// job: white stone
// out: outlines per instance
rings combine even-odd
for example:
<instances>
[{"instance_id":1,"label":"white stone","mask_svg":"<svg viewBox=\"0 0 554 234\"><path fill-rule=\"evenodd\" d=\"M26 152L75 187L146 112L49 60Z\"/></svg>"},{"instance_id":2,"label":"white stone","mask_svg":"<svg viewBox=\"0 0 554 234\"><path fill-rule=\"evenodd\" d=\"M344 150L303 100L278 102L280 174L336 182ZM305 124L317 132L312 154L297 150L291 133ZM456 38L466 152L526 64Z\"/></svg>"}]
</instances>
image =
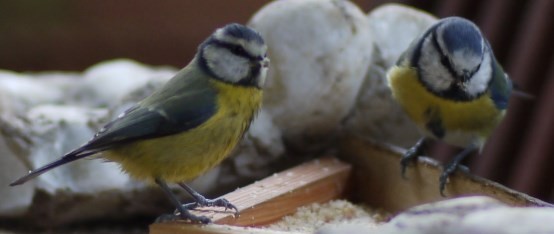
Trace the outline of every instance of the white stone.
<instances>
[{"instance_id":1,"label":"white stone","mask_svg":"<svg viewBox=\"0 0 554 234\"><path fill-rule=\"evenodd\" d=\"M385 4L368 13L367 19L373 32L375 42L381 56L380 56L386 67L393 66L403 52L407 49L411 42L423 33L431 25L438 21L436 17L419 9L399 4Z\"/></svg>"},{"instance_id":2,"label":"white stone","mask_svg":"<svg viewBox=\"0 0 554 234\"><path fill-rule=\"evenodd\" d=\"M501 208L506 207L506 205L492 198L479 196L467 197L451 199L437 202L420 205L407 210L394 217L390 222L382 226L385 230L393 230L397 233L407 230L414 234L435 233L455 233L460 226L459 225L466 215L477 212L485 211L496 208Z\"/></svg>"},{"instance_id":3,"label":"white stone","mask_svg":"<svg viewBox=\"0 0 554 234\"><path fill-rule=\"evenodd\" d=\"M262 110L251 125L250 130L246 133L245 137L236 150L232 158L232 162L238 176L250 179L259 178L273 172L271 168L271 163L286 152L281 137L281 132L274 123L271 115L269 115L266 111ZM220 178L224 180L229 178Z\"/></svg>"},{"instance_id":4,"label":"white stone","mask_svg":"<svg viewBox=\"0 0 554 234\"><path fill-rule=\"evenodd\" d=\"M30 107L43 103L52 103L59 102L64 99L69 89L70 89L77 83L75 78L76 74L70 73L64 73L60 72L55 75L49 74L47 73L39 75L33 74L25 74L4 70L0 70L0 111L3 115L8 114L19 113L25 111Z\"/></svg>"},{"instance_id":5,"label":"white stone","mask_svg":"<svg viewBox=\"0 0 554 234\"><path fill-rule=\"evenodd\" d=\"M105 109L95 109L72 106L50 105L41 105L31 109L26 117L30 124L32 145L29 151L29 158L33 168L37 168L60 158L61 156L91 139L98 127L91 123L107 122L109 112ZM36 178L37 187L53 194L59 189L65 189L77 194L92 194L99 191L114 189L126 189L129 182L129 177L120 171L118 166L113 163L107 163L102 160L85 160L76 161L52 170Z\"/></svg>"},{"instance_id":6,"label":"white stone","mask_svg":"<svg viewBox=\"0 0 554 234\"><path fill-rule=\"evenodd\" d=\"M117 59L104 62L95 65L85 70L83 76L84 80L81 84L81 99L92 98L104 102L94 104L98 105L114 103L120 103L125 96L134 91L143 87L153 80L157 80L161 79L165 82L171 78L176 74L177 70L170 68L156 68L150 67L132 60L124 59Z\"/></svg>"},{"instance_id":7,"label":"white stone","mask_svg":"<svg viewBox=\"0 0 554 234\"><path fill-rule=\"evenodd\" d=\"M128 60L115 60L99 64L87 70L84 74L63 72L20 73L0 70L0 147L1 151L0 162L0 183L7 185L31 170L58 159L64 154L90 140L98 129L119 113L110 110L106 107L117 108L133 100L133 95L147 96L136 92L152 92L151 86L158 86L173 76L176 70L169 68L153 68ZM118 191L122 194L144 188L144 184L133 180L119 169L118 164L107 162L94 156L87 159L79 160L52 170L20 186L8 187L0 190L2 201L0 205L0 215L5 216L23 215L31 203L36 191L40 189L50 195L49 201L55 204L57 198L64 199L73 195L81 195L83 207L80 217L57 220L71 221L85 217L96 218L102 211L88 210L87 194L91 198L108 191ZM121 198L109 197L100 198L108 204ZM108 211L107 207L94 207ZM34 204L39 207L49 204ZM47 220L56 217L43 217ZM60 217L65 215L60 211Z\"/></svg>"},{"instance_id":8,"label":"white stone","mask_svg":"<svg viewBox=\"0 0 554 234\"><path fill-rule=\"evenodd\" d=\"M34 183L27 184L14 188L8 188L7 185L13 181L17 175L27 172L27 165L25 165L26 161L24 161L14 152L9 148L5 140L4 136L0 135L0 186L3 186L0 190L0 216L14 217L23 214L28 206L31 204L34 192Z\"/></svg>"},{"instance_id":9,"label":"white stone","mask_svg":"<svg viewBox=\"0 0 554 234\"><path fill-rule=\"evenodd\" d=\"M366 229L348 233L385 234L400 234L404 233L417 234L464 234L468 233L491 234L518 234L522 233L529 234L541 234L554 233L554 208L550 207L510 207L503 203L493 198L482 196L471 196L451 199L417 206L402 212L388 222L373 229ZM346 231L355 230L359 225L344 224L333 228L322 228L321 233L331 234L336 233L346 233Z\"/></svg>"},{"instance_id":10,"label":"white stone","mask_svg":"<svg viewBox=\"0 0 554 234\"><path fill-rule=\"evenodd\" d=\"M328 144L322 140L333 135L343 118L349 111L353 105L360 86L366 73L373 47L372 39L367 21L362 11L351 2L342 0L285 0L271 2L258 11L249 21L249 25L259 31L267 43L271 60L265 92L265 108L273 117L274 122L282 131L287 142L303 149L311 148L311 144Z\"/></svg>"},{"instance_id":11,"label":"white stone","mask_svg":"<svg viewBox=\"0 0 554 234\"><path fill-rule=\"evenodd\" d=\"M386 73L389 68L394 65L400 56L408 47L411 42L438 19L418 9L396 4L386 4L375 9L368 14L367 19L376 50L375 48L367 75L359 93L356 104L346 124L347 131L371 138L375 140L394 144L399 146L408 147L412 146L421 136L416 127L393 98L387 82Z\"/></svg>"},{"instance_id":12,"label":"white stone","mask_svg":"<svg viewBox=\"0 0 554 234\"><path fill-rule=\"evenodd\" d=\"M457 232L452 232L455 234L473 233L494 234L498 233L509 234L519 234L526 233L541 234L554 233L554 208L535 207L523 208L504 207L484 212L476 212L468 215L463 219Z\"/></svg>"}]
</instances>

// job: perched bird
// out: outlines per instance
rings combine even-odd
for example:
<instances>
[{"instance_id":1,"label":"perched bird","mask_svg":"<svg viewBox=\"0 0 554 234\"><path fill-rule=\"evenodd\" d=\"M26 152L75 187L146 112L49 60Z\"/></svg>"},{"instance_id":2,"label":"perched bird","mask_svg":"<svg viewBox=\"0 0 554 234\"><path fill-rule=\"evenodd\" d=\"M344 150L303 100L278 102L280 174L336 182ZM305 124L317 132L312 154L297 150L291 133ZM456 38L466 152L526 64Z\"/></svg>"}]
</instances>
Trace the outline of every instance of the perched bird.
<instances>
[{"instance_id":1,"label":"perched bird","mask_svg":"<svg viewBox=\"0 0 554 234\"><path fill-rule=\"evenodd\" d=\"M204 216L195 216L188 211L199 206L216 206L234 209L238 212L237 208L225 199L206 199L184 183L213 167L223 160L238 143L261 107L262 91L269 62L266 52L267 48L260 34L245 26L238 24L229 24L217 30L200 45L194 59L160 89L127 110L116 119L104 126L89 142L65 155L58 160L32 171L27 175L13 182L12 186L21 184L51 169L76 160L102 152L101 157L120 164L121 168L133 178L157 183L177 208L175 213L164 217L188 219L197 222L207 223L211 220ZM167 182L177 183L195 199L194 203L182 204L168 188Z\"/></svg>"},{"instance_id":2,"label":"perched bird","mask_svg":"<svg viewBox=\"0 0 554 234\"><path fill-rule=\"evenodd\" d=\"M512 84L509 78L497 61L489 44L475 24L468 20L458 17L450 17L440 20L413 42L387 74L389 85L395 98L424 135L415 145L404 154L401 163L403 176L409 162L421 155L426 142L430 139L437 139L452 145L464 148L462 152L456 155L452 161L445 165L440 178L440 192L442 196L449 175L454 172L463 158L475 151L482 149L487 139L504 117L512 90Z\"/></svg>"}]
</instances>

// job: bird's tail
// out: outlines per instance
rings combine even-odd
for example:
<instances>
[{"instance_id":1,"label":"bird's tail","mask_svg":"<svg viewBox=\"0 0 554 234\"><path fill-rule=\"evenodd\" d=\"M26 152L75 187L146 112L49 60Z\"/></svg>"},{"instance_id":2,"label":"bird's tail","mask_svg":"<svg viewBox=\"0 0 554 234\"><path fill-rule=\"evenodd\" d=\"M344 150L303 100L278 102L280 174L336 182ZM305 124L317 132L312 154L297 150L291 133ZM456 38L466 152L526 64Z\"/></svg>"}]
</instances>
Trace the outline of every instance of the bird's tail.
<instances>
[{"instance_id":1,"label":"bird's tail","mask_svg":"<svg viewBox=\"0 0 554 234\"><path fill-rule=\"evenodd\" d=\"M512 81L513 85L512 95L516 97L521 98L527 100L531 100L535 99L535 96L525 91L516 83Z\"/></svg>"},{"instance_id":2,"label":"bird's tail","mask_svg":"<svg viewBox=\"0 0 554 234\"><path fill-rule=\"evenodd\" d=\"M535 99L535 96L526 92L522 91L523 90L514 89L512 92L512 94L513 96L527 100L531 100Z\"/></svg>"},{"instance_id":3,"label":"bird's tail","mask_svg":"<svg viewBox=\"0 0 554 234\"><path fill-rule=\"evenodd\" d=\"M34 178L39 176L44 173L52 169L70 162L89 156L93 154L97 153L97 151L86 151L84 152L76 150L65 155L61 158L44 166L37 169L31 171L26 175L18 179L10 184L10 186L13 186L20 185Z\"/></svg>"}]
</instances>

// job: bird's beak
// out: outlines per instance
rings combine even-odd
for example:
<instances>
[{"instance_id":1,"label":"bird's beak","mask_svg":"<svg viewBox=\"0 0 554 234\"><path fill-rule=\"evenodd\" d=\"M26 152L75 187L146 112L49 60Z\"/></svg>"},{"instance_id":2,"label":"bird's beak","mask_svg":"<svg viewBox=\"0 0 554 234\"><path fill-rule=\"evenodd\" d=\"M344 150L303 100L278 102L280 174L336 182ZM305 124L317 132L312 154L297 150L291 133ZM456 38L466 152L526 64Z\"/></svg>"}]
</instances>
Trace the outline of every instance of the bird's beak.
<instances>
[{"instance_id":1,"label":"bird's beak","mask_svg":"<svg viewBox=\"0 0 554 234\"><path fill-rule=\"evenodd\" d=\"M473 75L472 72L466 71L464 71L460 78L461 78L461 82L464 83L470 80L471 76Z\"/></svg>"},{"instance_id":2,"label":"bird's beak","mask_svg":"<svg viewBox=\"0 0 554 234\"><path fill-rule=\"evenodd\" d=\"M265 57L261 62L262 67L264 68L268 68L269 66L270 61L269 58Z\"/></svg>"}]
</instances>

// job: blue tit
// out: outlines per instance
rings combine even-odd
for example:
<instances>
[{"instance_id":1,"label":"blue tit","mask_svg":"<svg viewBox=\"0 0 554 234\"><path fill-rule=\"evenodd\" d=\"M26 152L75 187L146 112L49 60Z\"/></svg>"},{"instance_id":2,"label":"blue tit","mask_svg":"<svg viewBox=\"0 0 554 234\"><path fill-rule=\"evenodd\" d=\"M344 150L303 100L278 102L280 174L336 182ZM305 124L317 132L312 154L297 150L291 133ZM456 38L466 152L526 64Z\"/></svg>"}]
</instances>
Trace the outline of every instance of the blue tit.
<instances>
[{"instance_id":1,"label":"blue tit","mask_svg":"<svg viewBox=\"0 0 554 234\"><path fill-rule=\"evenodd\" d=\"M238 143L261 107L262 91L269 63L266 45L260 34L245 26L238 24L230 24L217 30L199 46L195 58L162 87L126 111L117 118L100 129L92 139L82 146L68 153L56 161L32 171L27 175L13 182L12 186L21 184L49 170L64 164L102 152L101 157L120 164L122 170L134 178L156 183L164 191L176 208L176 215L172 214L161 216L167 218L181 218L203 223L207 223L211 220L204 216L195 216L188 211L200 206L216 206L233 209L238 212L237 208L225 199L207 199L188 186L184 182L192 179L221 162ZM182 204L168 187L167 182L178 184L192 196L195 202L188 204Z\"/></svg>"},{"instance_id":2,"label":"blue tit","mask_svg":"<svg viewBox=\"0 0 554 234\"><path fill-rule=\"evenodd\" d=\"M421 155L425 144L430 139L440 140L448 144L464 148L462 152L456 155L452 161L445 165L439 180L440 184L440 192L442 196L448 178L456 169L463 158L477 150L481 151L487 139L504 117L512 90L512 83L495 58L489 43L483 36L478 27L470 21L459 17L449 17L441 20L433 25L410 45L397 62L387 73L388 83L394 97L424 135L415 145L404 154L401 163L403 176L409 162Z\"/></svg>"}]
</instances>

